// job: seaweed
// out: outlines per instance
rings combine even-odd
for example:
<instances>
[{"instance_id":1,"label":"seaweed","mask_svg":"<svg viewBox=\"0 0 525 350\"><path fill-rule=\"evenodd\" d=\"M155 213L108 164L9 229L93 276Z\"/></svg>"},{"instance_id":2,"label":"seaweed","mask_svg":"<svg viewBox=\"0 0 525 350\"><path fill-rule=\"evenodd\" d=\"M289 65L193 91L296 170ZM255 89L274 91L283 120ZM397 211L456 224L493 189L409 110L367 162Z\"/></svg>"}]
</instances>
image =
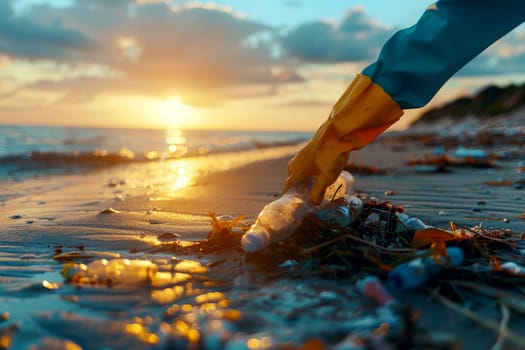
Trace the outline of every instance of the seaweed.
<instances>
[{"instance_id":1,"label":"seaweed","mask_svg":"<svg viewBox=\"0 0 525 350\"><path fill-rule=\"evenodd\" d=\"M250 226L243 216L225 220L210 212L211 228L206 240L198 242L178 241L160 248L179 254L196 254L206 257L215 283L228 281L248 270L263 272L265 277L283 276L289 279L318 278L344 281L345 285L355 285L364 276L372 275L383 279L398 265L417 257L428 256L436 260L447 260L447 247L460 247L465 257L461 266L445 269L418 289L418 293L426 294L428 298L437 301L445 307L495 333L497 346L508 341L522 347L525 339L510 326L509 319L512 312L525 313L525 274L516 269L505 268L506 263L522 261L523 234L514 232L507 229L489 230L482 226L468 227L452 221L449 228L435 228L411 229L400 219L404 213L404 207L360 193L364 206L357 219L345 228L321 221L313 214L306 217L296 231L287 238L257 253L244 253L241 246L241 238ZM424 328L418 322L419 311L409 304L397 304L392 310L398 321L395 331L377 329L365 336L347 335L349 344L356 342L370 349L390 348L395 349L456 349L461 343L455 335ZM473 301L481 299L488 303L488 298L498 303L502 319L499 323L483 314L472 309ZM324 349L322 342L314 339L297 348L291 345L290 349Z\"/></svg>"}]
</instances>

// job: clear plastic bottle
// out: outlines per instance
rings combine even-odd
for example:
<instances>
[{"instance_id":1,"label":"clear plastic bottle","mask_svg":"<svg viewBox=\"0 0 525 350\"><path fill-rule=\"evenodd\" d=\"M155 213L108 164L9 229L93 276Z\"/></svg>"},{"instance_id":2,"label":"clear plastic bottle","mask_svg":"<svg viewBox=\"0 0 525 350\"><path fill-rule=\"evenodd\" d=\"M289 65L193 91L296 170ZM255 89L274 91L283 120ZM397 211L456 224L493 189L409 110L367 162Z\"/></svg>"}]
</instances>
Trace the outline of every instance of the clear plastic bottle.
<instances>
[{"instance_id":1,"label":"clear plastic bottle","mask_svg":"<svg viewBox=\"0 0 525 350\"><path fill-rule=\"evenodd\" d=\"M84 284L134 284L141 283L150 284L156 276L158 269L156 264L148 260L112 259L113 260L99 259L92 262L87 265L83 264L69 264L64 267L62 274L67 281Z\"/></svg>"},{"instance_id":2,"label":"clear plastic bottle","mask_svg":"<svg viewBox=\"0 0 525 350\"><path fill-rule=\"evenodd\" d=\"M317 206L309 200L311 186L311 182L308 184L303 184L293 187L280 198L268 204L263 208L255 222L244 235L241 242L244 250L247 252L255 252L263 249L272 243L279 241L287 237L294 232L308 214L313 213L317 210ZM326 189L324 203L342 197L352 190L354 182L353 176L344 170L334 183Z\"/></svg>"}]
</instances>

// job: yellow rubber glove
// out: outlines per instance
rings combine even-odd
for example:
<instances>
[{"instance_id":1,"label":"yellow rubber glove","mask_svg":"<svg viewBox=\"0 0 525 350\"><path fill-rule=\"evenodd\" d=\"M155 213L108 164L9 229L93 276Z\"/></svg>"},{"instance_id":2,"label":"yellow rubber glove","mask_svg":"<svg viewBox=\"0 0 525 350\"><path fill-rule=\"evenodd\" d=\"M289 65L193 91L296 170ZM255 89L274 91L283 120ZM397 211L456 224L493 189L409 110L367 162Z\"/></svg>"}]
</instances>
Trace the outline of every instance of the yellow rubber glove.
<instances>
[{"instance_id":1,"label":"yellow rubber glove","mask_svg":"<svg viewBox=\"0 0 525 350\"><path fill-rule=\"evenodd\" d=\"M298 183L306 181L314 175L315 181L309 197L317 205L322 201L326 188L334 182L347 163L350 151L363 148L400 118L403 112L396 102L378 85L373 82L369 77L359 74L354 80L334 106L328 119L320 127L312 138L304 148L298 152L288 165L288 176L283 192Z\"/></svg>"}]
</instances>

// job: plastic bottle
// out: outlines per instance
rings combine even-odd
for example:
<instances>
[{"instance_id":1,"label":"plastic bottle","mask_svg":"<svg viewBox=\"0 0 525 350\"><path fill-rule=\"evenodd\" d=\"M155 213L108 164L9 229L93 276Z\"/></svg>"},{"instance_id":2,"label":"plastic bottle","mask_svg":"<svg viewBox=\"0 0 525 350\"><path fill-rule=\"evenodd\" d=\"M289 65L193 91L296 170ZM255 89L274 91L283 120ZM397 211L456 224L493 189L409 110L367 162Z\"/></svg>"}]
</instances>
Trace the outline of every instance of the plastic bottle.
<instances>
[{"instance_id":1,"label":"plastic bottle","mask_svg":"<svg viewBox=\"0 0 525 350\"><path fill-rule=\"evenodd\" d=\"M364 205L360 198L356 196L348 194L344 196L344 204L329 204L323 208L316 212L316 216L321 220L327 223L335 225L340 227L344 227L348 226L357 219L362 210Z\"/></svg>"},{"instance_id":2,"label":"plastic bottle","mask_svg":"<svg viewBox=\"0 0 525 350\"><path fill-rule=\"evenodd\" d=\"M462 264L464 256L464 252L459 247L450 247L446 249L448 257L443 257L440 261L436 261L432 256L419 257L396 266L388 275L387 286L393 289L412 289L421 285L430 279L440 271L443 267L456 267Z\"/></svg>"},{"instance_id":3,"label":"plastic bottle","mask_svg":"<svg viewBox=\"0 0 525 350\"><path fill-rule=\"evenodd\" d=\"M314 182L310 181L293 187L277 200L270 203L265 206L257 217L256 221L244 235L241 242L244 250L247 252L255 252L263 249L272 243L279 241L287 237L294 232L308 214L313 213L317 210L317 206L310 201L310 189ZM326 189L324 202L343 197L346 194L352 190L354 182L353 176L350 173L343 171L334 183Z\"/></svg>"},{"instance_id":4,"label":"plastic bottle","mask_svg":"<svg viewBox=\"0 0 525 350\"><path fill-rule=\"evenodd\" d=\"M132 284L143 283L150 284L157 274L158 268L156 264L148 260L111 259L113 260L100 259L92 262L87 265L83 264L70 264L66 265L62 272L64 278L68 281L76 283L115 284Z\"/></svg>"},{"instance_id":5,"label":"plastic bottle","mask_svg":"<svg viewBox=\"0 0 525 350\"><path fill-rule=\"evenodd\" d=\"M349 225L352 221L352 214L351 209L344 205L332 205L334 206L329 206L320 210L315 215L322 221L329 224L334 225L341 227L345 227Z\"/></svg>"},{"instance_id":6,"label":"plastic bottle","mask_svg":"<svg viewBox=\"0 0 525 350\"><path fill-rule=\"evenodd\" d=\"M333 200L339 199L344 197L350 194L353 190L355 182L354 178L351 173L346 171L342 171L338 177L334 182L334 183L327 187L325 193L323 203L320 205L323 205Z\"/></svg>"}]
</instances>

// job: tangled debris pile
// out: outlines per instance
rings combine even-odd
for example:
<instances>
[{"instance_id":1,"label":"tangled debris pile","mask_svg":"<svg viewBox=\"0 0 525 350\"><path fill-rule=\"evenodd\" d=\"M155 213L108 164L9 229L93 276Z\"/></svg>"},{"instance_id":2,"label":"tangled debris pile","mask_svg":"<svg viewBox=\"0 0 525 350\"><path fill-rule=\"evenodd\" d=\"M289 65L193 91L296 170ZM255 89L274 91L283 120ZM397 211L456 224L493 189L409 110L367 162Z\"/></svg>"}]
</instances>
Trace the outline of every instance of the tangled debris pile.
<instances>
[{"instance_id":1,"label":"tangled debris pile","mask_svg":"<svg viewBox=\"0 0 525 350\"><path fill-rule=\"evenodd\" d=\"M505 230L490 231L480 226L469 228L451 222L450 230L429 227L416 218L412 218L405 214L403 207L362 194L359 194L364 206L357 219L348 226L343 227L322 221L315 215L308 216L296 232L289 238L250 258L266 265L279 265L287 261L294 261L298 272L302 271L309 275L316 274L336 278L355 278L357 272L365 272L385 278L397 266L423 256L428 256L437 262L442 257L448 258L447 247L458 247L464 255L464 260L456 269L448 269L430 284L443 283L457 279L482 279L484 285L488 284L494 287L518 290L525 286L525 268L516 263L522 260L525 253L525 243L523 235ZM451 261L447 261L443 266L447 268Z\"/></svg>"},{"instance_id":2,"label":"tangled debris pile","mask_svg":"<svg viewBox=\"0 0 525 350\"><path fill-rule=\"evenodd\" d=\"M504 340L525 348L525 340L509 322L510 310L524 312L525 269L522 265L525 248L524 236L507 230L490 231L481 226L468 228L452 222L447 230L430 227L417 218L408 216L402 206L361 193L339 198L307 217L292 235L256 253L245 253L241 247L241 238L251 225L242 218L218 217L211 212L211 230L206 240L198 242L179 241L163 244L153 252L187 257L200 261L152 260L102 259L86 264L66 264L63 273L67 282L116 288L120 283L131 284L142 281L153 304L169 306L163 318L152 322L145 331L149 344L171 348L230 349L457 349L461 342L456 335L431 331L419 325L414 308L399 298L400 291L415 289L430 296L447 307L493 331L501 344ZM465 305L472 305L474 296L488 297L500 304L503 317L501 324L480 314ZM340 281L344 286L344 293L337 293L302 281ZM309 323L314 332L299 327L298 322ZM129 342L143 345L143 338L130 338ZM268 288L267 294L255 292L260 288ZM345 303L345 311L340 313L341 303ZM255 284L256 279L265 280L262 284ZM368 306L356 300L368 300ZM42 319L44 325L54 320Z\"/></svg>"},{"instance_id":3,"label":"tangled debris pile","mask_svg":"<svg viewBox=\"0 0 525 350\"><path fill-rule=\"evenodd\" d=\"M505 340L510 340L521 347L525 346L525 338L503 325L483 317L463 305L468 304L470 295L489 297L502 305L502 310L514 309L520 313L524 313L525 298L522 294L525 289L525 244L524 235L506 230L487 230L481 225L470 228L451 222L448 230L430 227L417 218L409 217L401 206L363 194L357 194L363 205L357 213L354 205L350 205L348 199L341 199L330 204L335 208L346 206L348 214L356 216L355 220L321 220L322 215L310 214L292 235L260 252L246 254L245 259L238 260L240 265L252 264L267 271L279 271L293 278L314 277L342 280L347 284L356 286L363 296L370 298L381 309L399 310L399 306L390 293L395 294L401 290L417 288L423 293L427 293L449 308L493 331ZM241 254L240 239L249 226L240 219L222 221L212 214L212 229L207 240L189 245L176 245L169 248L179 253L191 253L205 254L235 251ZM391 329L389 334L392 348L401 348L407 345L407 340L415 349L415 338L421 339L422 334L402 313L398 313L398 330ZM373 289L362 288L363 279L376 278ZM427 343L426 348L452 348L457 345L449 341L447 346ZM365 342L370 347L370 335ZM348 348L361 348L354 344Z\"/></svg>"}]
</instances>

